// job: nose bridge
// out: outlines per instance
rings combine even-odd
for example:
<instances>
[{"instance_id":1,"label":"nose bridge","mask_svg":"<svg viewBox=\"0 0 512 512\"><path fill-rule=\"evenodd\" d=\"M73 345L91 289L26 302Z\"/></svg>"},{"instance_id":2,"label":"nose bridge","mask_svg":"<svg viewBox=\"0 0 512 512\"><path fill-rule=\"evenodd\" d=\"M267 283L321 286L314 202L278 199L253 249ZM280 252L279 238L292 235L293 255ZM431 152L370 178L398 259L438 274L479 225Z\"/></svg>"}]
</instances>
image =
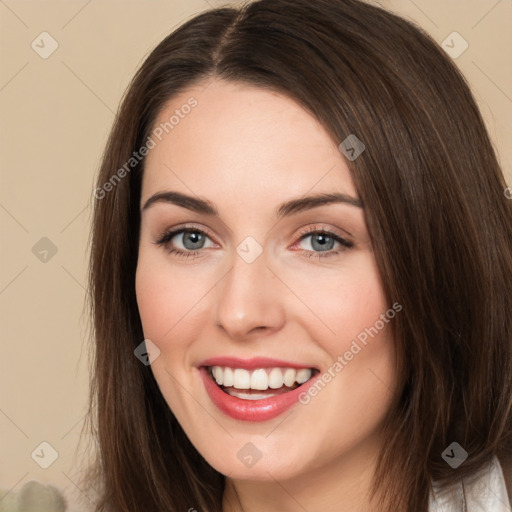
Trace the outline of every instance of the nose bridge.
<instances>
[{"instance_id":1,"label":"nose bridge","mask_svg":"<svg viewBox=\"0 0 512 512\"><path fill-rule=\"evenodd\" d=\"M267 266L268 264L266 251L258 251L252 240L244 240L237 248L233 255L231 268L228 272L218 288L215 315L216 324L225 330L232 338L237 339L243 338L255 329L265 328L272 331L279 329L284 321L284 311L278 288L273 274Z\"/></svg>"}]
</instances>

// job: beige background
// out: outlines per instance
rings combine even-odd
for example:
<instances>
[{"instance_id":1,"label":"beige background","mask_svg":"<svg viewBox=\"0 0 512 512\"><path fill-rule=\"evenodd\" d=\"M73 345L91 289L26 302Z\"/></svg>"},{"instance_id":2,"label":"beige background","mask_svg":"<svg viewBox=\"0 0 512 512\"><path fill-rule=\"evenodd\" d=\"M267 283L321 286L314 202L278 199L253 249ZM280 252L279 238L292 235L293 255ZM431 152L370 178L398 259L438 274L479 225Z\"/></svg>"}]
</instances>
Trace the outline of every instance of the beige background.
<instances>
[{"instance_id":1,"label":"beige background","mask_svg":"<svg viewBox=\"0 0 512 512\"><path fill-rule=\"evenodd\" d=\"M82 510L89 499L77 486L79 457L73 459L83 420L87 396L88 362L87 355L88 331L84 303L89 229L94 179L104 145L123 91L146 54L178 25L200 11L226 3L213 0L170 0L132 1L93 0L43 1L0 0L1 69L0 74L0 113L2 177L0 196L0 222L3 245L0 272L1 355L0 394L0 496L13 496L29 479L54 484L64 489L71 502L69 510ZM466 75L480 105L510 184L512 180L512 58L512 2L508 0L382 0L380 4L419 23L440 43L456 30L470 45L455 61ZM60 456L47 470L40 468L30 455L43 440L51 444ZM31 48L32 42L45 30L58 42L58 49L45 60ZM43 263L31 250L43 236L51 240L58 252Z\"/></svg>"}]
</instances>

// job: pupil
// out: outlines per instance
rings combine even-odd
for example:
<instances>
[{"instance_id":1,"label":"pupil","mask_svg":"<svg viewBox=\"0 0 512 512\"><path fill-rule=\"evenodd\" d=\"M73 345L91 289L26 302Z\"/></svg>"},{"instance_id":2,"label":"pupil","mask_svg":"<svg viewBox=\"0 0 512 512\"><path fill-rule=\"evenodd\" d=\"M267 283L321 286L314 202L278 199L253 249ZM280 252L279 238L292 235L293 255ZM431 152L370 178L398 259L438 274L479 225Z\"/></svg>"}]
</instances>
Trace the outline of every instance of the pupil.
<instances>
[{"instance_id":1,"label":"pupil","mask_svg":"<svg viewBox=\"0 0 512 512\"><path fill-rule=\"evenodd\" d=\"M319 234L314 237L313 238L312 245L314 249L318 249L321 251L332 249L332 245L334 241L334 239L328 236L322 235L323 234ZM330 245L327 247L328 243Z\"/></svg>"},{"instance_id":2,"label":"pupil","mask_svg":"<svg viewBox=\"0 0 512 512\"><path fill-rule=\"evenodd\" d=\"M184 246L189 249L194 249L201 248L201 242L203 242L202 238L202 234L197 232L192 232L188 233L184 233ZM191 243L192 247L188 246L187 245L187 241Z\"/></svg>"}]
</instances>

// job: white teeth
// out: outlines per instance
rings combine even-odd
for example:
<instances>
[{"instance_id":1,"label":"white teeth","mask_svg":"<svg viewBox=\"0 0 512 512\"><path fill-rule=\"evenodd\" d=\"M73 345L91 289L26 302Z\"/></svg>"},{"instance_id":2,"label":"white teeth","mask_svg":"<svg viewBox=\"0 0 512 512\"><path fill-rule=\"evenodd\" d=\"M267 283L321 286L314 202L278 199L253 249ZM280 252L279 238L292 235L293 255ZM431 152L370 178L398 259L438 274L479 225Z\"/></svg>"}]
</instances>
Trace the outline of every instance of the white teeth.
<instances>
[{"instance_id":1,"label":"white teeth","mask_svg":"<svg viewBox=\"0 0 512 512\"><path fill-rule=\"evenodd\" d=\"M284 373L284 384L289 387L290 387L294 384L296 376L296 372L295 370L291 368L287 368Z\"/></svg>"},{"instance_id":2,"label":"white teeth","mask_svg":"<svg viewBox=\"0 0 512 512\"><path fill-rule=\"evenodd\" d=\"M309 380L312 375L312 369L274 368L262 368L251 371L243 369L217 366L213 366L211 370L212 375L217 384L241 390L245 390L249 389L265 391L268 389L279 389L284 385L292 388L295 383L302 384ZM257 396L253 394L250 396Z\"/></svg>"},{"instance_id":3,"label":"white teeth","mask_svg":"<svg viewBox=\"0 0 512 512\"><path fill-rule=\"evenodd\" d=\"M252 373L251 378L251 383L250 388L256 390L267 390L269 383L269 378L266 371L263 369L257 369Z\"/></svg>"},{"instance_id":4,"label":"white teeth","mask_svg":"<svg viewBox=\"0 0 512 512\"><path fill-rule=\"evenodd\" d=\"M297 371L296 377L296 381L300 384L304 383L305 382L311 378L312 373L310 369L301 369Z\"/></svg>"},{"instance_id":5,"label":"white teeth","mask_svg":"<svg viewBox=\"0 0 512 512\"><path fill-rule=\"evenodd\" d=\"M224 367L223 378L223 385L226 386L233 386L234 379L233 376L233 371L231 368L227 367L225 369Z\"/></svg>"},{"instance_id":6,"label":"white teeth","mask_svg":"<svg viewBox=\"0 0 512 512\"><path fill-rule=\"evenodd\" d=\"M219 385L223 385L223 372L221 367L215 366L217 367L213 367L212 372L214 378Z\"/></svg>"},{"instance_id":7,"label":"white teeth","mask_svg":"<svg viewBox=\"0 0 512 512\"><path fill-rule=\"evenodd\" d=\"M233 387L240 389L251 389L251 379L250 375L248 371L244 369L240 369L236 368L233 373Z\"/></svg>"},{"instance_id":8,"label":"white teeth","mask_svg":"<svg viewBox=\"0 0 512 512\"><path fill-rule=\"evenodd\" d=\"M268 380L269 386L271 389L277 389L282 387L284 383L282 371L278 368L273 368L270 373L269 376Z\"/></svg>"},{"instance_id":9,"label":"white teeth","mask_svg":"<svg viewBox=\"0 0 512 512\"><path fill-rule=\"evenodd\" d=\"M267 399L278 394L279 393L249 393L242 390L236 390L236 388L229 388L227 391L229 395L242 399L247 400L254 400Z\"/></svg>"}]
</instances>

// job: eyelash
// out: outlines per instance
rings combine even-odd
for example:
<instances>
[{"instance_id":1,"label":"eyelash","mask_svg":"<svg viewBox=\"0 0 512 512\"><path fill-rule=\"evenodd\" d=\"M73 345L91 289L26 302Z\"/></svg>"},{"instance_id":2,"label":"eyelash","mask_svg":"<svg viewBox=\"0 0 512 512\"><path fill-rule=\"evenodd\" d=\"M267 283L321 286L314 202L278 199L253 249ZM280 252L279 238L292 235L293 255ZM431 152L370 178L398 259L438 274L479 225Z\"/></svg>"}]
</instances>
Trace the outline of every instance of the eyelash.
<instances>
[{"instance_id":1,"label":"eyelash","mask_svg":"<svg viewBox=\"0 0 512 512\"><path fill-rule=\"evenodd\" d=\"M304 229L299 235L299 238L295 244L313 234L318 234L325 235L340 243L341 247L336 250L332 249L328 251L317 252L317 251L302 250L298 251L308 258L315 257L319 259L338 255L346 250L354 247L353 243L330 231L313 227ZM165 246L172 238L178 234L189 233L198 233L206 236L211 239L206 232L198 228L185 226L178 229L171 230L164 233L155 243L160 246ZM171 247L167 252L178 257L188 258L190 257L195 258L199 256L202 250L189 250L185 251Z\"/></svg>"}]
</instances>

